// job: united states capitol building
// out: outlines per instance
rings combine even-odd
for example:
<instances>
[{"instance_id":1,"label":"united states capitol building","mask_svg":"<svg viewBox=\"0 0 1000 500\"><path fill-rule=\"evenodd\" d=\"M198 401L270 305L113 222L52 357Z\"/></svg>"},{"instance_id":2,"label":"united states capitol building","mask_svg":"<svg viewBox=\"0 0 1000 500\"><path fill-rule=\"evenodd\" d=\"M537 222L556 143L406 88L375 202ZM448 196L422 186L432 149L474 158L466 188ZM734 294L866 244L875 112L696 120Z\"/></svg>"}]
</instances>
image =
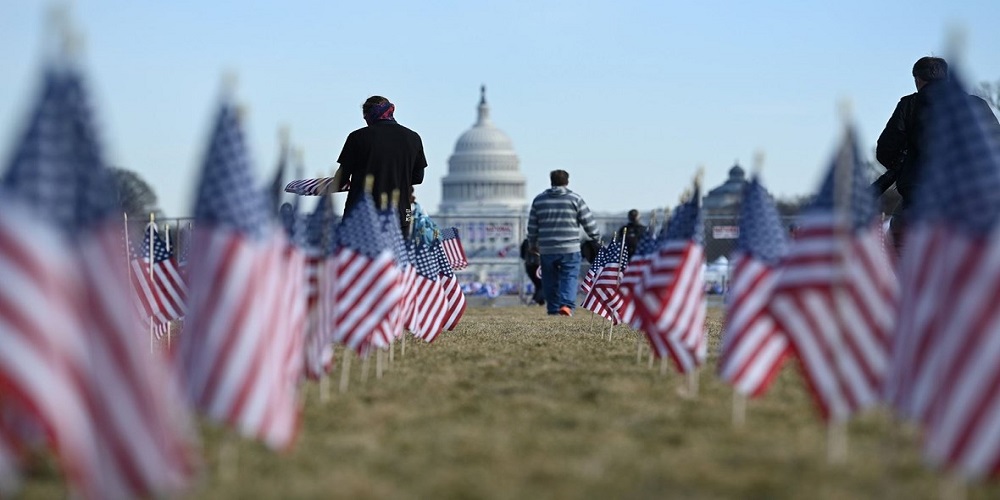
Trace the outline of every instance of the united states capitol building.
<instances>
[{"instance_id":1,"label":"united states capitol building","mask_svg":"<svg viewBox=\"0 0 1000 500\"><path fill-rule=\"evenodd\" d=\"M483 86L476 119L472 127L460 135L448 163L448 173L442 179L442 199L438 211L433 217L440 227L457 227L466 252L475 263L458 275L461 280L500 283L517 283L523 273L519 258L519 248L526 231L529 202L526 196L526 180L519 167L520 163L511 139L492 123Z\"/></svg>"}]
</instances>

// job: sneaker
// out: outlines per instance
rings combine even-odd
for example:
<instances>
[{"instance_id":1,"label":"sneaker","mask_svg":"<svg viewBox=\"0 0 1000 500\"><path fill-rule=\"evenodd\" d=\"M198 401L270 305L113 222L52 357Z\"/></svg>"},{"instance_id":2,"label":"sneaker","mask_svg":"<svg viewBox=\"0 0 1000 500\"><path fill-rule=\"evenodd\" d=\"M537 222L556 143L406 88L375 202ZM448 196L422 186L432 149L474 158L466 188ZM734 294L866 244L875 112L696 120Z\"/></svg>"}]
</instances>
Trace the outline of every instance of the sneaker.
<instances>
[{"instance_id":1,"label":"sneaker","mask_svg":"<svg viewBox=\"0 0 1000 500\"><path fill-rule=\"evenodd\" d=\"M573 312L571 308L567 306L562 306L559 310L559 314L563 316L572 316Z\"/></svg>"}]
</instances>

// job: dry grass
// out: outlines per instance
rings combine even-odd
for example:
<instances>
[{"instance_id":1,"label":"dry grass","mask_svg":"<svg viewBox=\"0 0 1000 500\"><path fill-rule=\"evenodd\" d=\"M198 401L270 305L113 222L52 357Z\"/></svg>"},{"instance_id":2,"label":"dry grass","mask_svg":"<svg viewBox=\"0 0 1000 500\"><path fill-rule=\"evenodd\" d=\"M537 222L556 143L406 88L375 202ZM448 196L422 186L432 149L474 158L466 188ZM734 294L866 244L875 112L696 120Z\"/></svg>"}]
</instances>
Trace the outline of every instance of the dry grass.
<instances>
[{"instance_id":1,"label":"dry grass","mask_svg":"<svg viewBox=\"0 0 1000 500\"><path fill-rule=\"evenodd\" d=\"M749 403L746 426L738 431L731 426L731 390L714 377L714 358L702 372L698 398L684 398L679 390L685 383L672 369L667 376L636 362L636 336L620 327L610 343L597 334L599 324L586 312L571 318L545 316L543 308L470 308L459 328L428 345L408 340L405 359L399 353L382 380L375 380L374 362L367 383L360 383L362 362L354 361L349 393L337 394L339 367L335 369L329 402L320 403L318 385L309 384L302 432L295 450L284 456L269 452L255 443L237 441L219 429L206 426L204 449L205 471L192 495L196 498L721 498L938 498L941 478L921 465L914 433L881 413L865 415L850 424L850 462L834 466L827 464L825 434L795 369L788 365L765 398ZM40 470L30 479L25 497L46 497L63 493L52 468ZM218 465L221 449L237 449L239 471L231 478ZM999 498L1000 488L993 484L969 489L969 498ZM712 353L721 330L720 312L709 313Z\"/></svg>"}]
</instances>

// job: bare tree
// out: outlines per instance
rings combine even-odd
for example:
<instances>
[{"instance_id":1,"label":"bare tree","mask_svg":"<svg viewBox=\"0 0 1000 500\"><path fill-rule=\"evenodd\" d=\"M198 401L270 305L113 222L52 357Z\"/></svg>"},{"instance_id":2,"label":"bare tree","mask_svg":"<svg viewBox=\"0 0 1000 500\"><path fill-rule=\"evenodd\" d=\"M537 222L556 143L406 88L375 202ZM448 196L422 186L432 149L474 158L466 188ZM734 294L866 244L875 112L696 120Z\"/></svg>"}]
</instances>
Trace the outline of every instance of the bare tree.
<instances>
[{"instance_id":1,"label":"bare tree","mask_svg":"<svg viewBox=\"0 0 1000 500\"><path fill-rule=\"evenodd\" d=\"M151 186L133 171L119 168L111 168L112 175L115 180L120 206L128 214L130 219L137 220L147 220L151 212L160 216L157 197Z\"/></svg>"}]
</instances>

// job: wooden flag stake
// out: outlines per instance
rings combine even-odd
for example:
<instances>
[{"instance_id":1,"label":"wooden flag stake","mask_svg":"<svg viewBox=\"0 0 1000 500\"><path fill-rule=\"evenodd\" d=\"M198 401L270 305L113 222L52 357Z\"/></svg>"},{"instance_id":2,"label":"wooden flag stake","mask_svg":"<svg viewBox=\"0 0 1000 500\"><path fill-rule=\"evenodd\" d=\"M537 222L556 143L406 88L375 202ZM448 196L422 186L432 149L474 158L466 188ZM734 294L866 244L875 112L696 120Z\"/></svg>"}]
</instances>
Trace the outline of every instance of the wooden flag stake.
<instances>
[{"instance_id":1,"label":"wooden flag stake","mask_svg":"<svg viewBox=\"0 0 1000 500\"><path fill-rule=\"evenodd\" d=\"M667 359L668 358L665 357L661 358L660 371L660 375L663 376L667 376L668 372L668 368Z\"/></svg>"},{"instance_id":2,"label":"wooden flag stake","mask_svg":"<svg viewBox=\"0 0 1000 500\"><path fill-rule=\"evenodd\" d=\"M968 481L955 471L950 471L941 479L939 487L940 497L943 500L965 500L968 495Z\"/></svg>"},{"instance_id":3,"label":"wooden flag stake","mask_svg":"<svg viewBox=\"0 0 1000 500\"><path fill-rule=\"evenodd\" d=\"M342 367L339 388L339 393L346 393L348 390L350 366L352 355L351 357L352 350L348 348L344 348L341 363Z\"/></svg>"},{"instance_id":4,"label":"wooden flag stake","mask_svg":"<svg viewBox=\"0 0 1000 500\"><path fill-rule=\"evenodd\" d=\"M687 391L687 396L691 398L697 398L699 391L699 379L700 371L697 367L688 373L687 380L688 384Z\"/></svg>"},{"instance_id":5,"label":"wooden flag stake","mask_svg":"<svg viewBox=\"0 0 1000 500\"><path fill-rule=\"evenodd\" d=\"M844 123L845 138L844 143L837 155L836 163L834 167L834 204L835 236L839 244L840 250L837 255L839 267L845 267L850 246L848 239L850 220L850 208L853 161L852 153L848 147L850 130L850 103L846 100L841 102L841 112ZM846 462L848 446L846 425L839 415L832 415L827 423L828 464L840 464ZM846 313L843 308L847 293L839 280L833 283L833 299L835 303L835 315L833 319L836 328L845 329L844 319ZM831 348L834 359L839 359L846 348L840 335L834 335Z\"/></svg>"},{"instance_id":6,"label":"wooden flag stake","mask_svg":"<svg viewBox=\"0 0 1000 500\"><path fill-rule=\"evenodd\" d=\"M153 241L155 226L155 214L150 211L150 220L148 228L148 239L149 245L148 262L147 262L151 291L152 292L155 288L154 265L153 267L154 257L154 245ZM150 328L150 352L152 353L154 349L154 329L153 327L154 319L151 314L149 318Z\"/></svg>"},{"instance_id":7,"label":"wooden flag stake","mask_svg":"<svg viewBox=\"0 0 1000 500\"><path fill-rule=\"evenodd\" d=\"M401 359L405 358L406 346L406 337L405 333L401 333Z\"/></svg>"},{"instance_id":8,"label":"wooden flag stake","mask_svg":"<svg viewBox=\"0 0 1000 500\"><path fill-rule=\"evenodd\" d=\"M734 428L740 429L744 427L746 416L746 408L747 400L746 396L738 391L734 390L733 394L732 415L732 423Z\"/></svg>"},{"instance_id":9,"label":"wooden flag stake","mask_svg":"<svg viewBox=\"0 0 1000 500\"><path fill-rule=\"evenodd\" d=\"M370 357L371 351L370 347L364 350L364 354L362 356L362 368L360 376L361 385L365 385L369 376L370 370Z\"/></svg>"},{"instance_id":10,"label":"wooden flag stake","mask_svg":"<svg viewBox=\"0 0 1000 500\"><path fill-rule=\"evenodd\" d=\"M329 397L329 376L321 376L318 387L319 391L319 402L325 404Z\"/></svg>"},{"instance_id":11,"label":"wooden flag stake","mask_svg":"<svg viewBox=\"0 0 1000 500\"><path fill-rule=\"evenodd\" d=\"M219 449L218 466L218 473L220 481L226 483L234 481L237 479L239 467L239 447L238 438L230 434L224 440Z\"/></svg>"},{"instance_id":12,"label":"wooden flag stake","mask_svg":"<svg viewBox=\"0 0 1000 500\"><path fill-rule=\"evenodd\" d=\"M846 429L846 422L838 420L830 420L827 424L828 452L827 456L829 464L842 464L846 462L848 453L848 437Z\"/></svg>"},{"instance_id":13,"label":"wooden flag stake","mask_svg":"<svg viewBox=\"0 0 1000 500\"><path fill-rule=\"evenodd\" d=\"M172 251L171 250L170 233L170 224L166 222L165 227L165 244L168 252ZM168 322L166 330L167 344L167 351L169 352L171 348L171 322Z\"/></svg>"},{"instance_id":14,"label":"wooden flag stake","mask_svg":"<svg viewBox=\"0 0 1000 500\"><path fill-rule=\"evenodd\" d=\"M654 355L653 348L651 345L649 349L648 365L648 369L652 370L653 368L654 370Z\"/></svg>"},{"instance_id":15,"label":"wooden flag stake","mask_svg":"<svg viewBox=\"0 0 1000 500\"><path fill-rule=\"evenodd\" d=\"M383 360L384 350L381 348L376 348L376 379L381 380L383 376Z\"/></svg>"},{"instance_id":16,"label":"wooden flag stake","mask_svg":"<svg viewBox=\"0 0 1000 500\"><path fill-rule=\"evenodd\" d=\"M394 361L395 343L395 339L391 339L389 346L388 357L388 363L391 367ZM399 335L402 336L402 330Z\"/></svg>"}]
</instances>

